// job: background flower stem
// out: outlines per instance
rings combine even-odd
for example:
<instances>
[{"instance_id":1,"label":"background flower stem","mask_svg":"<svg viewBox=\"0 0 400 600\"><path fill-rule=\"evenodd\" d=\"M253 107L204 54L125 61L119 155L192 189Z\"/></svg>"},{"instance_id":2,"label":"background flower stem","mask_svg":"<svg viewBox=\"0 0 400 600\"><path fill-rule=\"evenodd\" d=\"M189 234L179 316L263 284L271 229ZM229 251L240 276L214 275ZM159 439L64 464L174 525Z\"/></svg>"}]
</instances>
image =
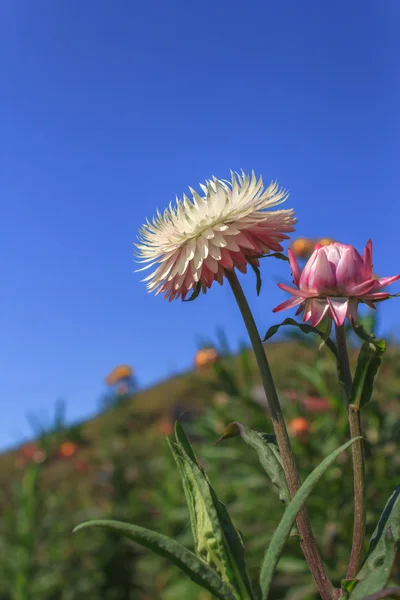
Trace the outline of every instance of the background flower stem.
<instances>
[{"instance_id":1,"label":"background flower stem","mask_svg":"<svg viewBox=\"0 0 400 600\"><path fill-rule=\"evenodd\" d=\"M363 441L362 438L353 444L352 451L354 486L354 516L353 541L349 564L346 579L354 579L359 569L364 549L366 522L366 508L365 493L366 489L365 474L365 465L363 445ZM341 382L344 395L348 408L348 414L350 433L351 438L362 436L360 416L360 410L358 406L350 403L352 380L345 333L343 326L336 326L336 340L338 352L338 356L341 372Z\"/></svg>"},{"instance_id":2,"label":"background flower stem","mask_svg":"<svg viewBox=\"0 0 400 600\"><path fill-rule=\"evenodd\" d=\"M300 487L300 480L276 389L263 344L250 308L235 271L226 271L226 277L230 284L244 321L253 348L263 384L277 441L282 459L282 463L291 496L293 497ZM338 594L330 581L321 559L311 527L306 509L304 507L298 515L297 524L301 538L302 549L315 581L322 599L327 600L336 600Z\"/></svg>"}]
</instances>

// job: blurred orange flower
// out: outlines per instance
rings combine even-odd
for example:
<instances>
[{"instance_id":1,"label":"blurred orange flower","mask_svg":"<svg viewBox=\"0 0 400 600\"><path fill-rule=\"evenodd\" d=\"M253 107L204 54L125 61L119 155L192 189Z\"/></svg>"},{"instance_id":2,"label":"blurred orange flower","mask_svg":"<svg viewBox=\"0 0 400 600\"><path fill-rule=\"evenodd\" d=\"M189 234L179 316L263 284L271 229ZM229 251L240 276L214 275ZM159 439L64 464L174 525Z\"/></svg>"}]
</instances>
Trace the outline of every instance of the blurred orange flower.
<instances>
[{"instance_id":1,"label":"blurred orange flower","mask_svg":"<svg viewBox=\"0 0 400 600\"><path fill-rule=\"evenodd\" d=\"M303 237L300 237L292 241L290 248L295 256L300 259L305 259L309 258L314 250L315 245L315 241L311 239Z\"/></svg>"},{"instance_id":2,"label":"blurred orange flower","mask_svg":"<svg viewBox=\"0 0 400 600\"><path fill-rule=\"evenodd\" d=\"M133 369L128 365L117 365L109 374L105 379L106 384L110 386L114 385L120 381L129 378L133 376Z\"/></svg>"},{"instance_id":3,"label":"blurred orange flower","mask_svg":"<svg viewBox=\"0 0 400 600\"><path fill-rule=\"evenodd\" d=\"M206 347L197 351L194 362L196 368L200 369L211 365L215 363L219 360L219 355L216 349L211 347Z\"/></svg>"},{"instance_id":4,"label":"blurred orange flower","mask_svg":"<svg viewBox=\"0 0 400 600\"><path fill-rule=\"evenodd\" d=\"M78 450L78 445L73 442L69 441L65 441L67 442L62 443L59 448L59 453L61 457L66 458L70 458L75 455Z\"/></svg>"},{"instance_id":5,"label":"blurred orange flower","mask_svg":"<svg viewBox=\"0 0 400 600\"><path fill-rule=\"evenodd\" d=\"M301 441L306 441L311 430L311 424L306 418L302 417L296 417L290 421L288 428L291 435L297 438Z\"/></svg>"},{"instance_id":6,"label":"blurred orange flower","mask_svg":"<svg viewBox=\"0 0 400 600\"><path fill-rule=\"evenodd\" d=\"M325 237L327 238L322 238L318 240L318 243L322 246L326 246L332 243L334 243L334 241L336 241L331 238Z\"/></svg>"}]
</instances>

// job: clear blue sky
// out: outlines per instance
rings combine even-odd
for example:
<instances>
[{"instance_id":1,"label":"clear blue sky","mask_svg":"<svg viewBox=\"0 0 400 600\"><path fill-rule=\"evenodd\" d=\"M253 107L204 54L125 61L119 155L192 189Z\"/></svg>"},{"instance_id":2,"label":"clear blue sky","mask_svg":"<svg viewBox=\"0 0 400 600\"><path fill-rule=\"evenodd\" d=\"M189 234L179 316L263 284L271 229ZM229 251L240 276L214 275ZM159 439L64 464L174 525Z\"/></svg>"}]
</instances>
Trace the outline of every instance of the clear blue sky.
<instances>
[{"instance_id":1,"label":"clear blue sky","mask_svg":"<svg viewBox=\"0 0 400 600\"><path fill-rule=\"evenodd\" d=\"M85 418L97 409L105 375L119 362L132 363L142 386L190 366L199 337L213 337L217 325L223 325L235 343L245 334L228 287L215 286L207 296L187 305L149 296L134 269L131 247L142 221L208 176L226 177L231 169L255 170L267 180L276 179L291 192L288 204L298 211L298 235L327 235L362 248L369 236L373 237L375 270L384 276L399 273L399 154L400 124L399 29L400 5L398 0L320 1L179 1L39 0L3 0L0 7L1 229L1 392L0 447L12 444L31 432L25 418L26 411L52 411L56 398L67 398L69 418ZM264 287L261 297L255 298L253 276L243 279L262 332L283 316L270 313L274 305L288 297L274 285L289 278L285 263L268 259L263 263ZM398 330L400 304L395 299L379 307L383 329Z\"/></svg>"}]
</instances>

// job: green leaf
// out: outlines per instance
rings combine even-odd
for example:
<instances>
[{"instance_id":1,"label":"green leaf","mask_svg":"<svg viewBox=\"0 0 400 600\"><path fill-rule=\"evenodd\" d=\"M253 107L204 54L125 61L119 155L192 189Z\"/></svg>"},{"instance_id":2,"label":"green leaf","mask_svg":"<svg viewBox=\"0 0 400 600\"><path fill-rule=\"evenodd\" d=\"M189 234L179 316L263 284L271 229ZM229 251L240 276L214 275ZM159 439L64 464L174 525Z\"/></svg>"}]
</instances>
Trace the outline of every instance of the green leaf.
<instances>
[{"instance_id":1,"label":"green leaf","mask_svg":"<svg viewBox=\"0 0 400 600\"><path fill-rule=\"evenodd\" d=\"M353 330L357 336L361 339L366 342L372 343L376 348L380 350L383 355L386 349L386 340L377 338L375 335L368 332L366 330L361 323L355 323L351 322Z\"/></svg>"},{"instance_id":2,"label":"green leaf","mask_svg":"<svg viewBox=\"0 0 400 600\"><path fill-rule=\"evenodd\" d=\"M177 443L181 445L188 456L200 469L200 465L198 463L197 458L187 437L182 427L178 421L176 421L175 426L175 435Z\"/></svg>"},{"instance_id":3,"label":"green leaf","mask_svg":"<svg viewBox=\"0 0 400 600\"><path fill-rule=\"evenodd\" d=\"M398 588L392 588L380 591L371 595L367 596L364 600L380 600L386 598L400 597L400 587L396 587Z\"/></svg>"},{"instance_id":4,"label":"green leaf","mask_svg":"<svg viewBox=\"0 0 400 600\"><path fill-rule=\"evenodd\" d=\"M248 428L240 422L234 422L229 425L219 441L232 437L240 436L244 442L254 449L257 453L261 464L274 486L276 487L280 500L287 506L291 499L284 472L278 447L273 436L264 435Z\"/></svg>"},{"instance_id":5,"label":"green leaf","mask_svg":"<svg viewBox=\"0 0 400 600\"><path fill-rule=\"evenodd\" d=\"M272 253L264 255L263 257L272 257L289 262L289 258L287 256L280 252L274 252L276 253Z\"/></svg>"},{"instance_id":6,"label":"green leaf","mask_svg":"<svg viewBox=\"0 0 400 600\"><path fill-rule=\"evenodd\" d=\"M244 550L242 539L232 522L225 506L219 500L204 471L199 465L189 442L181 426L176 424L176 443L169 440L169 445L180 472L189 509L190 517L196 552L204 561L216 568L224 581L231 584L239 594L239 598L248 600L254 598L246 568Z\"/></svg>"},{"instance_id":7,"label":"green leaf","mask_svg":"<svg viewBox=\"0 0 400 600\"><path fill-rule=\"evenodd\" d=\"M351 579L347 580L342 580L341 585L342 594L341 598L344 600L348 600L350 594L358 583L357 579Z\"/></svg>"},{"instance_id":8,"label":"green leaf","mask_svg":"<svg viewBox=\"0 0 400 600\"><path fill-rule=\"evenodd\" d=\"M350 404L353 404L359 408L366 404L370 400L373 390L374 379L381 363L381 357L386 348L380 344L376 345L370 341L365 341L362 346L359 353L356 370L352 386L350 397Z\"/></svg>"},{"instance_id":9,"label":"green leaf","mask_svg":"<svg viewBox=\"0 0 400 600\"><path fill-rule=\"evenodd\" d=\"M326 333L308 324L298 322L291 318L287 318L281 323L277 325L270 327L265 336L263 341L266 341L276 334L280 327L288 325L298 327L303 333L308 334L312 333L319 336L330 350L331 350L337 359L337 349L335 343L328 337L326 337Z\"/></svg>"},{"instance_id":10,"label":"green leaf","mask_svg":"<svg viewBox=\"0 0 400 600\"><path fill-rule=\"evenodd\" d=\"M221 577L215 571L196 555L174 540L168 537L136 525L110 520L96 520L94 521L86 522L79 525L74 529L74 533L83 529L94 527L98 527L119 533L165 558L178 567L184 572L196 583L211 592L217 598L221 600L236 600L237 597L228 585L222 581Z\"/></svg>"},{"instance_id":11,"label":"green leaf","mask_svg":"<svg viewBox=\"0 0 400 600\"><path fill-rule=\"evenodd\" d=\"M385 540L386 531L390 528L395 543L400 544L400 486L398 486L388 501L384 509L377 526L372 535L368 552L360 570L356 577L359 581L364 579L384 562L387 550L387 544Z\"/></svg>"},{"instance_id":12,"label":"green leaf","mask_svg":"<svg viewBox=\"0 0 400 600\"><path fill-rule=\"evenodd\" d=\"M261 290L262 284L262 282L260 270L258 266L252 261L248 260L249 265L250 265L254 272L256 276L256 288L257 296L259 296Z\"/></svg>"},{"instance_id":13,"label":"green leaf","mask_svg":"<svg viewBox=\"0 0 400 600\"><path fill-rule=\"evenodd\" d=\"M314 487L326 470L334 461L341 452L345 450L359 438L354 438L343 445L332 453L320 463L306 479L296 494L291 501L282 518L272 538L262 564L260 579L260 584L262 592L262 599L267 600L268 594L273 576L285 543L295 522L298 513L307 499Z\"/></svg>"},{"instance_id":14,"label":"green leaf","mask_svg":"<svg viewBox=\"0 0 400 600\"><path fill-rule=\"evenodd\" d=\"M356 585L353 591L349 596L349 600L365 600L366 595L382 591L389 580L396 553L396 545L390 526L386 531L383 539L383 543L385 555L382 562L373 569L369 571L365 578Z\"/></svg>"}]
</instances>

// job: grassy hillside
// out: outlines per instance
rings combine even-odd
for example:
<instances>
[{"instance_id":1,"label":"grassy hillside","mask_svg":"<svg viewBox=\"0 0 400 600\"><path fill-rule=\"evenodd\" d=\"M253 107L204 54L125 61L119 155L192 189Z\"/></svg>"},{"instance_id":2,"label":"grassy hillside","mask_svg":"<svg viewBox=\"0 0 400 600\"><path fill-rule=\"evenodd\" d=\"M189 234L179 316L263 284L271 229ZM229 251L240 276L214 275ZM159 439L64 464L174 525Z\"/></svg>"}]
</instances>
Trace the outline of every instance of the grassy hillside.
<instances>
[{"instance_id":1,"label":"grassy hillside","mask_svg":"<svg viewBox=\"0 0 400 600\"><path fill-rule=\"evenodd\" d=\"M81 521L92 518L116 518L141 524L173 536L189 546L192 542L180 481L167 451L164 436L170 433L175 419L182 421L222 500L227 503L237 525L244 533L251 575L256 580L260 559L283 508L251 450L235 439L216 446L215 442L229 422L240 419L259 431L271 431L252 354L245 350L240 355L223 359L213 366L176 376L153 387L115 401L115 405L93 419L72 428L61 426L43 436L28 448L18 448L0 456L1 499L3 514L1 521L0 600L63 600L87 598L154 600L184 599L205 600L211 598L166 563L129 543L104 533L82 532L72 537L72 528ZM282 342L268 345L268 353L282 399L299 465L304 476L328 453L348 437L345 412L336 380L334 362L325 349L320 353L313 343ZM387 354L373 401L366 407L364 421L367 443L369 487L368 527L372 530L387 498L400 479L400 465L397 451L400 429L400 349L394 345ZM316 533L332 575L339 582L346 564L352 517L352 479L349 455L328 472L309 504ZM315 593L296 540L290 540L275 581L275 598L291 600L314 599ZM302 431L294 423L300 419L304 426Z\"/></svg>"}]
</instances>

